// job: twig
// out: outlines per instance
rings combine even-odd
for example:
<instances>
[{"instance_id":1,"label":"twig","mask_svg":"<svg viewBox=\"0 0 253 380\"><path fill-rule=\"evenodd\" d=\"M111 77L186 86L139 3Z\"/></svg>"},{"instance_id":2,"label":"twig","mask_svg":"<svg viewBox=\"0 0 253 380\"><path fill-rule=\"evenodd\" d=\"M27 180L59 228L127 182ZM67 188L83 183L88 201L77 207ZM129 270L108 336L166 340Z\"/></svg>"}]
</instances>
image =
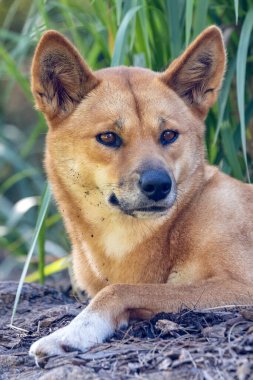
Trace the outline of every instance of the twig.
<instances>
[{"instance_id":1,"label":"twig","mask_svg":"<svg viewBox=\"0 0 253 380\"><path fill-rule=\"evenodd\" d=\"M9 327L11 329L20 331L28 333L29 331L25 329L12 325L14 324L10 324L6 326Z\"/></svg>"}]
</instances>

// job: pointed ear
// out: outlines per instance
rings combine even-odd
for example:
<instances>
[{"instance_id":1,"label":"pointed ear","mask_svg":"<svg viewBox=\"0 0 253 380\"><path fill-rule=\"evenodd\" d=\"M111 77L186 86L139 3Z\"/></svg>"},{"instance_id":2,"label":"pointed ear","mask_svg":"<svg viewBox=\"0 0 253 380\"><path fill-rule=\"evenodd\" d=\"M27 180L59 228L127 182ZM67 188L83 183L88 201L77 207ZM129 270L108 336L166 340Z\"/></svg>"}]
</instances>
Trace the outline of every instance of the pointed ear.
<instances>
[{"instance_id":1,"label":"pointed ear","mask_svg":"<svg viewBox=\"0 0 253 380\"><path fill-rule=\"evenodd\" d=\"M35 100L37 108L43 112L49 120L62 120L72 113L75 108L88 93L97 86L99 82L94 75L91 70L70 42L59 33L55 31L48 31L42 37L36 49L32 65L32 90Z\"/></svg>"},{"instance_id":2,"label":"pointed ear","mask_svg":"<svg viewBox=\"0 0 253 380\"><path fill-rule=\"evenodd\" d=\"M184 53L171 64L165 72L161 74L161 80L164 82L178 94L192 110L196 112L201 118L205 117L209 109L216 100L218 91L220 89L224 74L226 62L226 55L224 47L222 35L220 29L215 26L211 26L203 31L195 41L188 47Z\"/></svg>"}]
</instances>

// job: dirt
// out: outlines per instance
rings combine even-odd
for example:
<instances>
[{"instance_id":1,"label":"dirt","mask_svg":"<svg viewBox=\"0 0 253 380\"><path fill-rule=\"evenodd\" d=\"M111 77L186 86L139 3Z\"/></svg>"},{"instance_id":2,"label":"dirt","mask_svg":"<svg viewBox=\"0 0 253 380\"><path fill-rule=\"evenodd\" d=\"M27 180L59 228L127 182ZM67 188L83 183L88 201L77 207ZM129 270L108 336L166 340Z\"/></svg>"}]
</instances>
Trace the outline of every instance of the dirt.
<instances>
[{"instance_id":1,"label":"dirt","mask_svg":"<svg viewBox=\"0 0 253 380\"><path fill-rule=\"evenodd\" d=\"M110 340L84 353L72 352L65 355L52 357L46 362L40 363L41 367L36 367L33 359L28 356L29 347L37 339L66 324L77 315L88 301L81 303L71 295L71 288L60 291L50 287L33 284L25 284L14 325L22 330L14 329L9 327L11 314L17 286L16 282L1 282L0 290L0 379L4 380L21 379L19 380L84 379L90 380L99 379L146 379L154 380L171 379L175 380L194 379L198 380L229 379L245 380L253 378L253 307L230 307L203 311L193 310L183 310L178 314L160 313L149 321L133 322L126 331L118 331Z\"/></svg>"}]
</instances>

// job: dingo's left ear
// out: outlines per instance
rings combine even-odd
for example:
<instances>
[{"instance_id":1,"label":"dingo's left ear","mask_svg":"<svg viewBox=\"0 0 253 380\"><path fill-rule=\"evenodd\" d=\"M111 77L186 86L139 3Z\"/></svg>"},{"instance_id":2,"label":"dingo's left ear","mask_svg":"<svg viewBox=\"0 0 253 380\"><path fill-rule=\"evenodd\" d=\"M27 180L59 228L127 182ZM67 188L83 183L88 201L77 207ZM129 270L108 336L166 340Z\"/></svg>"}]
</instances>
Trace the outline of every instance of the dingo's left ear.
<instances>
[{"instance_id":1,"label":"dingo's left ear","mask_svg":"<svg viewBox=\"0 0 253 380\"><path fill-rule=\"evenodd\" d=\"M220 29L215 26L211 26L203 31L200 35L186 50L180 57L173 61L166 71L162 73L160 78L182 98L201 118L205 117L209 109L216 100L218 91L221 85L224 74L226 63L226 55L224 47L222 35Z\"/></svg>"}]
</instances>

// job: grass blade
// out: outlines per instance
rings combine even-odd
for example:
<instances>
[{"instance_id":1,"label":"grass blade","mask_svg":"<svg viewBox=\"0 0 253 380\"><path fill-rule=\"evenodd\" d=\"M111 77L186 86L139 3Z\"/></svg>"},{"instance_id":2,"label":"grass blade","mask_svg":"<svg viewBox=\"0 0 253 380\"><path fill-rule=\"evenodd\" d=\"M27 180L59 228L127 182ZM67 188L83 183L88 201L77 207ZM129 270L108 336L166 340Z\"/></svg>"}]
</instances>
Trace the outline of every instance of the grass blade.
<instances>
[{"instance_id":1,"label":"grass blade","mask_svg":"<svg viewBox=\"0 0 253 380\"><path fill-rule=\"evenodd\" d=\"M45 274L45 276L49 276L53 274L61 271L68 268L70 264L71 260L71 259L68 255L68 257L61 258L45 266L44 270ZM28 275L25 279L26 282L34 282L39 280L40 279L40 275L39 270Z\"/></svg>"},{"instance_id":2,"label":"grass blade","mask_svg":"<svg viewBox=\"0 0 253 380\"><path fill-rule=\"evenodd\" d=\"M43 285L44 285L45 275L45 246L46 226L46 220L47 212L46 212L41 228L38 238L38 244L39 268L39 276L40 284Z\"/></svg>"},{"instance_id":3,"label":"grass blade","mask_svg":"<svg viewBox=\"0 0 253 380\"><path fill-rule=\"evenodd\" d=\"M190 36L192 25L193 6L193 0L187 0L186 3L185 23L185 46L189 46L188 45L190 41Z\"/></svg>"},{"instance_id":4,"label":"grass blade","mask_svg":"<svg viewBox=\"0 0 253 380\"><path fill-rule=\"evenodd\" d=\"M233 175L237 178L241 180L243 180L243 175L239 161L237 156L237 152L234 143L232 135L230 126L227 121L222 125L221 132L222 142L226 158L233 172Z\"/></svg>"},{"instance_id":5,"label":"grass blade","mask_svg":"<svg viewBox=\"0 0 253 380\"><path fill-rule=\"evenodd\" d=\"M29 81L25 78L18 68L15 62L8 52L5 49L1 44L0 46L0 56L6 64L6 68L10 76L17 81L24 93L29 101L32 101L32 94L31 94Z\"/></svg>"},{"instance_id":6,"label":"grass blade","mask_svg":"<svg viewBox=\"0 0 253 380\"><path fill-rule=\"evenodd\" d=\"M237 99L239 114L240 121L241 135L243 155L245 163L247 176L247 180L250 182L249 170L248 167L247 158L246 137L245 114L245 87L246 73L247 53L248 51L251 32L253 25L253 7L248 12L244 21L241 32L237 54L236 63L236 75L237 95Z\"/></svg>"},{"instance_id":7,"label":"grass blade","mask_svg":"<svg viewBox=\"0 0 253 380\"><path fill-rule=\"evenodd\" d=\"M16 14L17 13L20 1L21 0L14 0L10 6L7 14L4 20L2 27L3 29L7 29L10 28L11 25Z\"/></svg>"},{"instance_id":8,"label":"grass blade","mask_svg":"<svg viewBox=\"0 0 253 380\"><path fill-rule=\"evenodd\" d=\"M149 27L148 20L148 16L146 3L142 0L142 7L139 12L137 18L137 22L136 29L139 25L139 32L137 28L136 33L136 41L138 38L139 42L138 40L139 44L141 41L141 48L142 52L144 52L146 60L146 66L151 69L151 53L149 44L148 31Z\"/></svg>"},{"instance_id":9,"label":"grass blade","mask_svg":"<svg viewBox=\"0 0 253 380\"><path fill-rule=\"evenodd\" d=\"M166 7L170 37L171 57L173 59L177 57L180 54L182 46L182 29L181 19L184 9L185 2L182 0L176 0L178 1L171 0L167 0L166 3Z\"/></svg>"},{"instance_id":10,"label":"grass blade","mask_svg":"<svg viewBox=\"0 0 253 380\"><path fill-rule=\"evenodd\" d=\"M206 18L207 20L208 3L210 2L207 0L199 0L201 1L196 1L195 17L194 22L194 32L193 34L195 38L207 25Z\"/></svg>"},{"instance_id":11,"label":"grass blade","mask_svg":"<svg viewBox=\"0 0 253 380\"><path fill-rule=\"evenodd\" d=\"M219 105L219 112L217 125L214 138L213 144L214 146L217 142L218 137L223 120L226 106L228 99L231 85L236 65L235 66L236 62L235 59L230 66L227 72L227 74L220 92L218 101Z\"/></svg>"},{"instance_id":12,"label":"grass blade","mask_svg":"<svg viewBox=\"0 0 253 380\"><path fill-rule=\"evenodd\" d=\"M120 24L122 13L122 0L114 0L116 9L116 16L117 22L117 26L121 25Z\"/></svg>"},{"instance_id":13,"label":"grass blade","mask_svg":"<svg viewBox=\"0 0 253 380\"><path fill-rule=\"evenodd\" d=\"M63 15L63 17L69 32L71 34L73 42L80 52L82 53L84 49L83 48L84 42L80 37L79 33L77 31L77 26L75 20L73 16L73 12L70 12L71 7L68 0L60 0L58 4L61 4L61 11Z\"/></svg>"},{"instance_id":14,"label":"grass blade","mask_svg":"<svg viewBox=\"0 0 253 380\"><path fill-rule=\"evenodd\" d=\"M239 0L234 0L234 6L235 14L236 26L238 23L238 19L239 5Z\"/></svg>"},{"instance_id":15,"label":"grass blade","mask_svg":"<svg viewBox=\"0 0 253 380\"><path fill-rule=\"evenodd\" d=\"M13 326L13 322L15 317L16 312L22 289L23 285L32 256L36 245L38 241L39 236L45 217L47 212L51 197L51 192L49 186L47 185L46 189L43 195L38 217L35 228L31 246L27 256L26 260L21 276L18 286L15 298L11 320L10 325Z\"/></svg>"},{"instance_id":16,"label":"grass blade","mask_svg":"<svg viewBox=\"0 0 253 380\"><path fill-rule=\"evenodd\" d=\"M123 49L125 45L125 43L128 31L128 27L134 16L138 11L141 7L140 6L136 6L136 7L130 9L126 14L120 26L116 36L113 55L111 65L112 67L117 66L123 63L124 59L123 54Z\"/></svg>"},{"instance_id":17,"label":"grass blade","mask_svg":"<svg viewBox=\"0 0 253 380\"><path fill-rule=\"evenodd\" d=\"M2 194L18 182L24 179L24 178L28 178L36 175L37 173L35 169L33 168L28 168L16 173L8 178L0 187L0 194Z\"/></svg>"}]
</instances>

